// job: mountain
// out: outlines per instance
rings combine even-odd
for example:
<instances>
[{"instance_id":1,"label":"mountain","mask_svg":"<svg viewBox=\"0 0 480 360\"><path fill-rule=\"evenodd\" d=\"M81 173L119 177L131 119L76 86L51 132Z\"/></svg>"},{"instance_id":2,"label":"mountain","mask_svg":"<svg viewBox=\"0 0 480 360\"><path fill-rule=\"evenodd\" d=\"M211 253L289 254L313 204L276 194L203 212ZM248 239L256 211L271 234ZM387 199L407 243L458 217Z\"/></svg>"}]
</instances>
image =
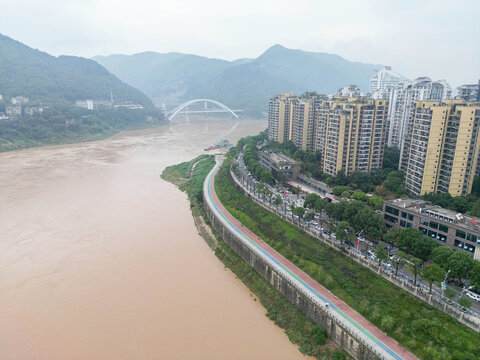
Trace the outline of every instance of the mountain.
<instances>
[{"instance_id":1,"label":"mountain","mask_svg":"<svg viewBox=\"0 0 480 360\"><path fill-rule=\"evenodd\" d=\"M70 56L63 56L55 57L43 52L31 48L15 40L0 34L0 93L3 97L8 99L15 96L24 95L28 97L33 101L38 101L44 103L72 103L78 99L100 99L105 100L110 99L111 92L115 98L142 104L145 108L153 108L153 104L149 98L140 91L124 83L96 62L85 58Z\"/></svg>"},{"instance_id":2,"label":"mountain","mask_svg":"<svg viewBox=\"0 0 480 360\"><path fill-rule=\"evenodd\" d=\"M302 93L306 91L315 91L319 93L331 93L346 85L357 84L363 91L368 91L369 79L375 69L380 69L382 66L349 61L335 54L309 52L301 50L288 49L280 45L274 45L256 59L241 59L230 62L225 60L213 59L192 55L176 53L163 54L150 52L128 56L124 55L99 56L92 58L123 80L143 91L157 103L177 104L195 98L210 98L221 102L230 107L251 110L257 113L267 110L268 99L279 93L286 92Z\"/></svg>"},{"instance_id":3,"label":"mountain","mask_svg":"<svg viewBox=\"0 0 480 360\"><path fill-rule=\"evenodd\" d=\"M140 91L123 82L96 62L85 58L69 56L55 57L27 46L6 36L0 35L0 114L0 152L35 146L101 139L123 130L148 127L164 121L164 116L147 96ZM93 109L77 108L74 100L110 100L113 94L115 106L108 102ZM28 101L14 104L12 98L18 96L29 97Z\"/></svg>"}]
</instances>

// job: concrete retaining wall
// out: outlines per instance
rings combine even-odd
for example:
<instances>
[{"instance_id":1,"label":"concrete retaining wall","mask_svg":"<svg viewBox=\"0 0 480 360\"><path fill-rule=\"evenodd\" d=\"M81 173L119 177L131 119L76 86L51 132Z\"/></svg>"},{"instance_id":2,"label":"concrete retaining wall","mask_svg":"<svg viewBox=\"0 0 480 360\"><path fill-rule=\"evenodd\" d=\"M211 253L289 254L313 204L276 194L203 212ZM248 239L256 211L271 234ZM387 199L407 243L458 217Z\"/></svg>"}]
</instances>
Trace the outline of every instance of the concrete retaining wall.
<instances>
[{"instance_id":1,"label":"concrete retaining wall","mask_svg":"<svg viewBox=\"0 0 480 360\"><path fill-rule=\"evenodd\" d=\"M349 331L347 327L343 325L339 319L333 317L312 301L296 284L279 272L259 256L246 244L227 228L225 227L215 211L211 209L208 201L204 201L205 210L210 221L214 229L220 234L222 238L246 263L252 267L266 280L287 298L291 302L299 308L311 319L317 324L325 328L330 338L350 355L355 359L364 360L368 360L385 359L373 347L365 342L356 334Z\"/></svg>"}]
</instances>

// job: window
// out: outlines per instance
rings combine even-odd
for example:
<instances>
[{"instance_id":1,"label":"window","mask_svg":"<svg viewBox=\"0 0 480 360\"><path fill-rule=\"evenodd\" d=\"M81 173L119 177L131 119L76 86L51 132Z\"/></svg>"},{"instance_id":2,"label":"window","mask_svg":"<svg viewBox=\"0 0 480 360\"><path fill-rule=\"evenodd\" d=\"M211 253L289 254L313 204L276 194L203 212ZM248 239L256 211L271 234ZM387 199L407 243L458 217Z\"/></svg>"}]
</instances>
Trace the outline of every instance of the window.
<instances>
[{"instance_id":1,"label":"window","mask_svg":"<svg viewBox=\"0 0 480 360\"><path fill-rule=\"evenodd\" d=\"M398 224L398 219L395 217L391 216L387 214L384 214L384 219L392 223L397 224Z\"/></svg>"},{"instance_id":2,"label":"window","mask_svg":"<svg viewBox=\"0 0 480 360\"><path fill-rule=\"evenodd\" d=\"M412 224L409 222L402 220L400 220L400 226L403 227L407 228L412 227Z\"/></svg>"},{"instance_id":3,"label":"window","mask_svg":"<svg viewBox=\"0 0 480 360\"><path fill-rule=\"evenodd\" d=\"M391 214L398 216L399 214L399 210L387 205L385 207L385 211Z\"/></svg>"}]
</instances>

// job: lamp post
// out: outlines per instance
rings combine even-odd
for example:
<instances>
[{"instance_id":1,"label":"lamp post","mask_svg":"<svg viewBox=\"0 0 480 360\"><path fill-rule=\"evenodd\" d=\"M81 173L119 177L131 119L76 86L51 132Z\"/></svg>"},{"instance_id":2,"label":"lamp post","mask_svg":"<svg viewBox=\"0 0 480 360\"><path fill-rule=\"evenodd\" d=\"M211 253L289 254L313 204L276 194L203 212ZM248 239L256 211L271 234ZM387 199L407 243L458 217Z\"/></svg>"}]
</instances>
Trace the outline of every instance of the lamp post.
<instances>
[{"instance_id":1,"label":"lamp post","mask_svg":"<svg viewBox=\"0 0 480 360\"><path fill-rule=\"evenodd\" d=\"M442 288L442 296L444 296L444 292L447 286L446 283L448 275L449 274L451 270L448 270L445 276L444 283L443 281Z\"/></svg>"}]
</instances>

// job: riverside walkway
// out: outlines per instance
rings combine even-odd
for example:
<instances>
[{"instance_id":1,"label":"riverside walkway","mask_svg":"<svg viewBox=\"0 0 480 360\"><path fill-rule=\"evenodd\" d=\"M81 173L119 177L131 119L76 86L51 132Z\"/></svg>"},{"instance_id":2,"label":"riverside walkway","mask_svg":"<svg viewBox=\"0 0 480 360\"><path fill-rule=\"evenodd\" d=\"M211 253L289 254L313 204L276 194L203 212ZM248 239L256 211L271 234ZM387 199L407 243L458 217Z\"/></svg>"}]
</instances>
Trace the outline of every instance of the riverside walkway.
<instances>
[{"instance_id":1,"label":"riverside walkway","mask_svg":"<svg viewBox=\"0 0 480 360\"><path fill-rule=\"evenodd\" d=\"M256 253L270 263L276 270L285 275L299 288L309 295L313 301L322 305L323 310L327 312L333 318L337 319L362 341L365 345L374 350L380 359L411 360L417 360L417 357L402 347L394 340L368 321L361 315L325 288L272 248L242 224L227 211L218 198L214 186L214 179L223 159L217 156L216 164L205 180L203 191L205 199L216 213L224 225L230 230L248 246L254 249Z\"/></svg>"}]
</instances>

